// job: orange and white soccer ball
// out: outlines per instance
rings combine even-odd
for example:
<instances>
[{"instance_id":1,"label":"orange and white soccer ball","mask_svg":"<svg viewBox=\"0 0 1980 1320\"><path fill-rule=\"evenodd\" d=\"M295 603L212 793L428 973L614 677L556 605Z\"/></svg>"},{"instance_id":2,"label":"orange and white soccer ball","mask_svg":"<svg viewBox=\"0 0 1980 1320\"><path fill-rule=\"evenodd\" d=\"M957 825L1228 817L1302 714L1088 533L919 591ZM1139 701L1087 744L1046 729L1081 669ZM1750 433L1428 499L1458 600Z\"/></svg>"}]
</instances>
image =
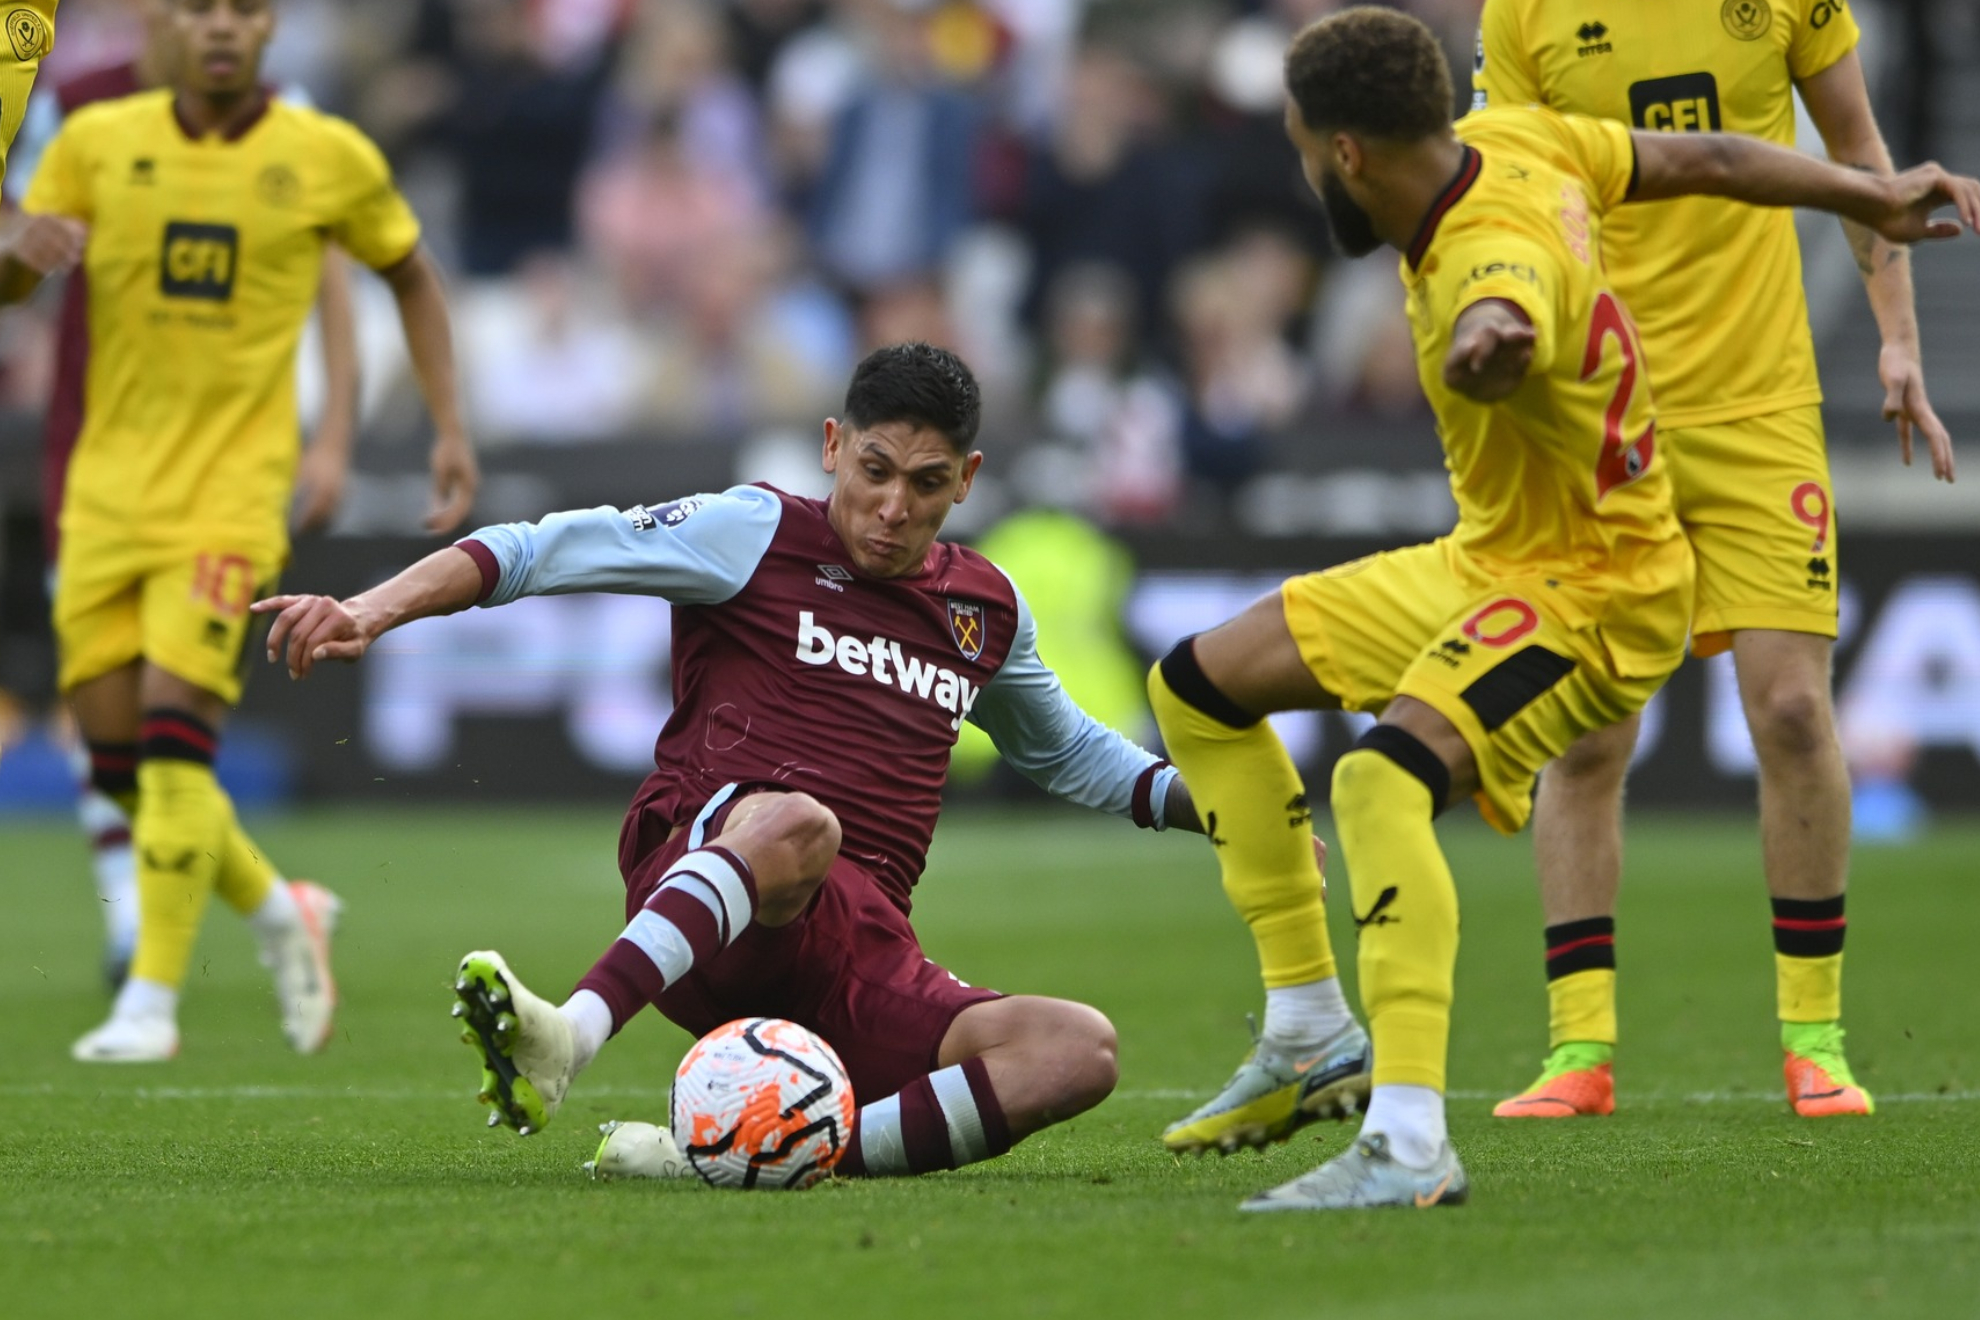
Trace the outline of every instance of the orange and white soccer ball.
<instances>
[{"instance_id":1,"label":"orange and white soccer ball","mask_svg":"<svg viewBox=\"0 0 1980 1320\"><path fill-rule=\"evenodd\" d=\"M838 1162L850 1137L855 1113L854 1092L841 1060L822 1038L793 1022L773 1017L732 1020L701 1038L682 1061L675 1076L670 1105L672 1130L689 1165L709 1184L720 1187L799 1189L824 1178Z\"/></svg>"}]
</instances>

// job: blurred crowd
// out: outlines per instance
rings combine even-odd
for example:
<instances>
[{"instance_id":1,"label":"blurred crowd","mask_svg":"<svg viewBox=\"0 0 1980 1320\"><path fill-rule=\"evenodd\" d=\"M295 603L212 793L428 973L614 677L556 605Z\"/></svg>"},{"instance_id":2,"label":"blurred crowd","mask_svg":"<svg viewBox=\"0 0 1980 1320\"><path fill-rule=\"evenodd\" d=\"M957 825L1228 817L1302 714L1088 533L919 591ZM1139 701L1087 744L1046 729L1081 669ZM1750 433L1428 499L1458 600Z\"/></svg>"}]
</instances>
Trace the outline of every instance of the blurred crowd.
<instances>
[{"instance_id":1,"label":"blurred crowd","mask_svg":"<svg viewBox=\"0 0 1980 1320\"><path fill-rule=\"evenodd\" d=\"M1281 127L1280 58L1288 34L1340 0L283 0L269 78L358 123L384 146L454 280L469 404L483 443L571 444L607 437L667 436L725 445L815 422L833 408L850 367L867 345L916 336L957 347L984 379L988 434L1024 442L1010 467L1021 500L1069 504L1112 525L1165 521L1186 501L1230 495L1270 463L1275 441L1294 419L1345 412L1415 416L1421 406L1392 262L1335 263ZM67 0L49 83L128 55L138 36L131 0ZM1465 100L1479 0L1403 0L1444 38ZM33 318L4 326L7 400L31 408L42 386ZM390 353L398 337L377 327L366 352ZM373 359L372 383L389 382L395 363Z\"/></svg>"}]
</instances>

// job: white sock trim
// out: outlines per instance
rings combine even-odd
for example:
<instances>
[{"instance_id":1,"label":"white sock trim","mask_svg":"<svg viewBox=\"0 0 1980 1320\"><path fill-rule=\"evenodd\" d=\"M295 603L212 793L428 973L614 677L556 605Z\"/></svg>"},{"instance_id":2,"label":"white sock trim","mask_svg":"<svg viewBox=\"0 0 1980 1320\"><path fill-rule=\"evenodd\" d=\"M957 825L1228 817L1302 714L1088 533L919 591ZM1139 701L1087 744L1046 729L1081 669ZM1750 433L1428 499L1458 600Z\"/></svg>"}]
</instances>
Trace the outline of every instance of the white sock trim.
<instances>
[{"instance_id":1,"label":"white sock trim","mask_svg":"<svg viewBox=\"0 0 1980 1320\"><path fill-rule=\"evenodd\" d=\"M118 994L113 1009L113 1017L137 1019L160 1018L169 1022L175 1020L179 993L174 987L132 976L127 979Z\"/></svg>"},{"instance_id":2,"label":"white sock trim","mask_svg":"<svg viewBox=\"0 0 1980 1320\"><path fill-rule=\"evenodd\" d=\"M1338 976L1321 980L1267 990L1263 1037L1275 1046L1293 1048L1318 1045L1337 1035L1355 1021L1344 997Z\"/></svg>"},{"instance_id":3,"label":"white sock trim","mask_svg":"<svg viewBox=\"0 0 1980 1320\"><path fill-rule=\"evenodd\" d=\"M611 1034L613 1020L610 1007L600 995L590 989L579 989L557 1010L572 1026L574 1047L573 1073L590 1064Z\"/></svg>"},{"instance_id":4,"label":"white sock trim","mask_svg":"<svg viewBox=\"0 0 1980 1320\"><path fill-rule=\"evenodd\" d=\"M858 1114L862 1160L868 1176L901 1176L911 1172L901 1128L900 1098L898 1093L865 1106Z\"/></svg>"},{"instance_id":5,"label":"white sock trim","mask_svg":"<svg viewBox=\"0 0 1980 1320\"><path fill-rule=\"evenodd\" d=\"M747 885L738 869L723 855L712 850L698 850L684 855L662 878L659 889L674 888L690 894L707 907L716 920L723 947L727 947L753 919L753 912Z\"/></svg>"},{"instance_id":6,"label":"white sock trim","mask_svg":"<svg viewBox=\"0 0 1980 1320\"><path fill-rule=\"evenodd\" d=\"M1443 1093L1429 1087L1391 1084L1374 1087L1362 1132L1387 1134L1394 1155L1402 1164L1417 1168L1430 1166L1448 1139Z\"/></svg>"},{"instance_id":7,"label":"white sock trim","mask_svg":"<svg viewBox=\"0 0 1980 1320\"><path fill-rule=\"evenodd\" d=\"M957 1065L931 1073L929 1080L948 1127L952 1160L957 1167L986 1159L989 1154L987 1137L971 1088L961 1066Z\"/></svg>"},{"instance_id":8,"label":"white sock trim","mask_svg":"<svg viewBox=\"0 0 1980 1320\"><path fill-rule=\"evenodd\" d=\"M672 923L649 909L644 909L634 917L619 937L640 949L662 975L668 985L672 985L693 966L694 953L684 934Z\"/></svg>"}]
</instances>

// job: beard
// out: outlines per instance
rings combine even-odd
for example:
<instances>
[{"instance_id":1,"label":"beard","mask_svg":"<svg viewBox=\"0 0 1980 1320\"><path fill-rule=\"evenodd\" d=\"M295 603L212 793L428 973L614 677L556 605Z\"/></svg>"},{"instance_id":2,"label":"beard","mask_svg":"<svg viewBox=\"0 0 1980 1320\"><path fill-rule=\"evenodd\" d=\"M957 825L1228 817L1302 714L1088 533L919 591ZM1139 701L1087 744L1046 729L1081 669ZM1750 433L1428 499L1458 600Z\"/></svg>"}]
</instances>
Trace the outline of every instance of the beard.
<instances>
[{"instance_id":1,"label":"beard","mask_svg":"<svg viewBox=\"0 0 1980 1320\"><path fill-rule=\"evenodd\" d=\"M1382 240L1376 233L1368 213L1355 202L1338 178L1324 175L1321 180L1320 198L1330 236L1335 247L1348 258L1358 258L1369 254L1382 245Z\"/></svg>"}]
</instances>

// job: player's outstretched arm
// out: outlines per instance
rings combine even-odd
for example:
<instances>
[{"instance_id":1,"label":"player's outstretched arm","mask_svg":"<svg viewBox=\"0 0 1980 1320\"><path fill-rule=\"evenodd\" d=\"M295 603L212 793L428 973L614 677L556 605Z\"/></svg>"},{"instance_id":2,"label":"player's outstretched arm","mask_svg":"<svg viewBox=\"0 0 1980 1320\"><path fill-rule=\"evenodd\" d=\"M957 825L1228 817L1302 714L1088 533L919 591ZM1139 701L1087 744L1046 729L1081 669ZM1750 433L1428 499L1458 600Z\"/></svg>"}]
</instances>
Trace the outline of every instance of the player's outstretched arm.
<instances>
[{"instance_id":1,"label":"player's outstretched arm","mask_svg":"<svg viewBox=\"0 0 1980 1320\"><path fill-rule=\"evenodd\" d=\"M472 507L479 480L478 468L462 415L449 314L439 270L423 244L397 264L381 272L395 296L416 376L437 432L431 456L433 499L425 523L429 531L442 534L458 526Z\"/></svg>"},{"instance_id":2,"label":"player's outstretched arm","mask_svg":"<svg viewBox=\"0 0 1980 1320\"><path fill-rule=\"evenodd\" d=\"M1763 206L1802 206L1823 210L1857 221L1892 242L1903 243L1956 237L1963 227L1980 230L1980 180L1949 173L1935 163L1918 166L1891 177L1881 177L1818 160L1790 149L1737 134L1679 134L1635 130L1633 134L1638 176L1628 199L1636 203L1690 195L1714 195ZM1949 206L1956 208L1958 219L1932 219L1934 212Z\"/></svg>"},{"instance_id":3,"label":"player's outstretched arm","mask_svg":"<svg viewBox=\"0 0 1980 1320\"><path fill-rule=\"evenodd\" d=\"M1880 333L1879 378L1885 389L1884 418L1896 424L1903 464L1911 465L1914 429L1926 439L1935 478L1951 483L1955 474L1952 439L1929 401L1925 388L1909 248L1886 240L1852 219L1840 222L1860 270ZM1893 164L1876 122L1858 54L1853 50L1827 68L1796 84L1831 157L1837 164L1883 176L1894 174Z\"/></svg>"},{"instance_id":4,"label":"player's outstretched arm","mask_svg":"<svg viewBox=\"0 0 1980 1320\"><path fill-rule=\"evenodd\" d=\"M359 391L355 313L349 273L349 259L334 245L326 247L318 303L325 385L324 405L299 466L294 521L298 531L315 531L328 524L340 505L348 477L356 429Z\"/></svg>"},{"instance_id":5,"label":"player's outstretched arm","mask_svg":"<svg viewBox=\"0 0 1980 1320\"><path fill-rule=\"evenodd\" d=\"M1480 403L1493 403L1510 396L1524 381L1531 365L1537 342L1536 330L1521 310L1507 300L1492 298L1474 302L1461 311L1453 328L1452 343L1443 367L1444 382L1455 391Z\"/></svg>"},{"instance_id":6,"label":"player's outstretched arm","mask_svg":"<svg viewBox=\"0 0 1980 1320\"><path fill-rule=\"evenodd\" d=\"M280 595L257 602L250 608L257 614L275 614L267 639L267 659L272 663L285 662L291 679L305 678L319 660L357 661L377 638L396 626L421 618L457 612L474 604L484 590L481 569L466 551L450 546L428 556L381 585L346 600L317 595Z\"/></svg>"},{"instance_id":7,"label":"player's outstretched arm","mask_svg":"<svg viewBox=\"0 0 1980 1320\"><path fill-rule=\"evenodd\" d=\"M66 216L39 214L29 216L14 235L0 248L0 304L19 303L31 296L46 276L72 268L83 259L88 231L82 222Z\"/></svg>"}]
</instances>

